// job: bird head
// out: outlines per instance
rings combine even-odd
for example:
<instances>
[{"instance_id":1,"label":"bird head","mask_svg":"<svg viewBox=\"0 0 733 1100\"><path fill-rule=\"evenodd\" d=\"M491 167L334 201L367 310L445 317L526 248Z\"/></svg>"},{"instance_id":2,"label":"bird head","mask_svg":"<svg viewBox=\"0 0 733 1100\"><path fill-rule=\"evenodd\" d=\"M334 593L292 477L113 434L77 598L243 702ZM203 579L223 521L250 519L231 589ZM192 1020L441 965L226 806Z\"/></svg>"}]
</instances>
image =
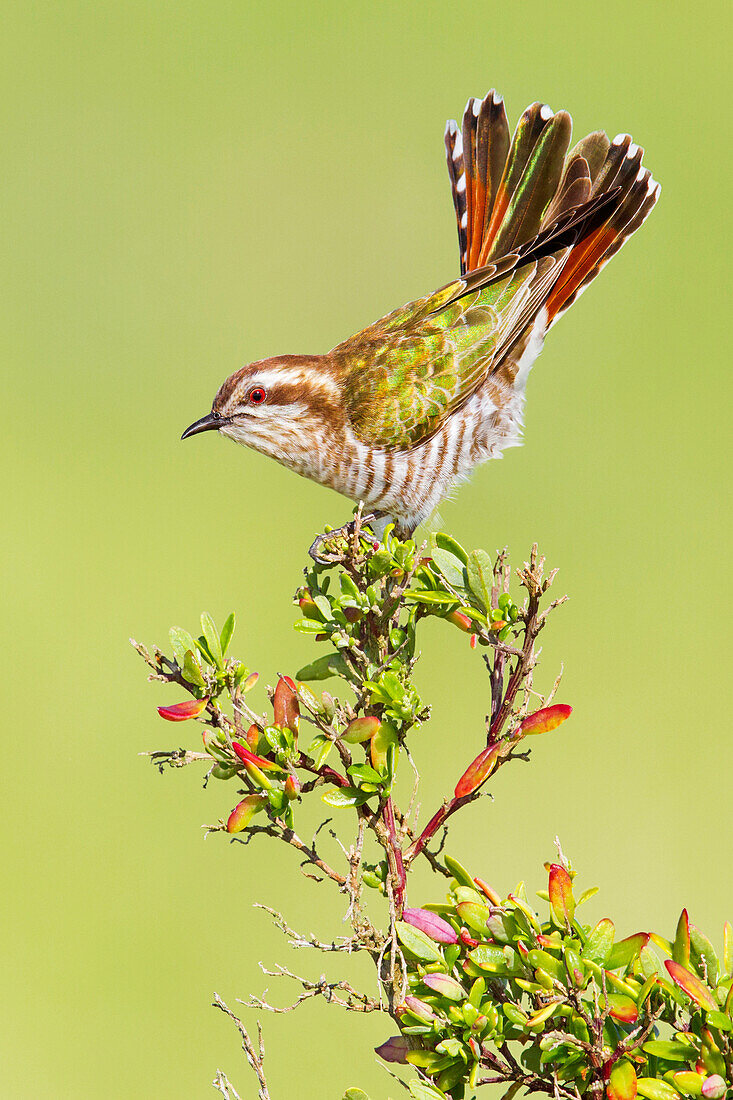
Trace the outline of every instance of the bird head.
<instances>
[{"instance_id":1,"label":"bird head","mask_svg":"<svg viewBox=\"0 0 733 1100\"><path fill-rule=\"evenodd\" d=\"M215 396L211 412L189 426L182 435L182 440L204 431L216 430L238 442L272 455L287 463L287 451L283 455L283 449L292 446L303 447L314 432L321 435L339 409L340 388L324 356L282 356L256 362L242 367L224 382Z\"/></svg>"}]
</instances>

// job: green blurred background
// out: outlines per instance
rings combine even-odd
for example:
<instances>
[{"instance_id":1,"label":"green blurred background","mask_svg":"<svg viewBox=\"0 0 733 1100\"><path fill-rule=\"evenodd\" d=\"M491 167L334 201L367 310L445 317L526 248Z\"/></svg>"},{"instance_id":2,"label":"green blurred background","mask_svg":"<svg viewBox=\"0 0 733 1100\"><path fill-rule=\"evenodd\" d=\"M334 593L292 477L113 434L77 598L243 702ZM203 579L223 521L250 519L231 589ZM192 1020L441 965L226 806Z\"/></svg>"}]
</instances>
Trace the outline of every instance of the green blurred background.
<instances>
[{"instance_id":1,"label":"green blurred background","mask_svg":"<svg viewBox=\"0 0 733 1100\"><path fill-rule=\"evenodd\" d=\"M292 631L291 595L315 530L348 517L348 502L212 435L179 444L180 430L206 410L220 381L243 362L278 352L325 350L366 323L454 276L458 252L442 144L443 121L494 85L506 96L511 120L536 97L573 112L577 136L596 127L633 133L663 188L661 204L646 225L552 335L530 383L525 446L484 467L443 511L444 525L468 546L509 546L518 562L537 538L571 598L547 634L539 683L547 687L564 660L562 698L576 707L572 723L537 745L531 768L513 767L453 828L450 850L504 891L521 878L539 889L556 832L588 885L602 886L586 916L612 915L623 934L648 925L670 934L682 905L719 942L723 918L732 915L729 684L729 322L722 301L730 266L721 219L730 204L730 160L722 123L726 102L730 5L649 2L484 4L111 3L67 1L6 6L2 46L5 393L2 551L6 653L2 938L4 944L1 1096L193 1098L210 1094L214 1068L224 1066L246 1097L255 1091L231 1024L208 1006L214 989L229 1000L265 986L256 961L283 962L317 977L324 960L293 956L252 903L259 899L280 908L300 927L339 935L342 900L300 878L290 852L203 839L200 825L228 812L234 787L217 783L205 793L194 769L161 777L136 753L198 735L160 722L154 708L179 696L150 685L126 638L163 642L171 622L193 626L201 610L238 613L235 650L269 679L304 663L309 643ZM272 1096L335 1097L357 1082L376 1098L395 1092L370 1052L392 1026L315 1004L265 1021ZM427 629L421 677L436 713L417 746L427 813L481 741L486 679L464 636ZM296 991L269 982L273 999L283 1002ZM370 982L369 967L352 964L353 980Z\"/></svg>"}]
</instances>

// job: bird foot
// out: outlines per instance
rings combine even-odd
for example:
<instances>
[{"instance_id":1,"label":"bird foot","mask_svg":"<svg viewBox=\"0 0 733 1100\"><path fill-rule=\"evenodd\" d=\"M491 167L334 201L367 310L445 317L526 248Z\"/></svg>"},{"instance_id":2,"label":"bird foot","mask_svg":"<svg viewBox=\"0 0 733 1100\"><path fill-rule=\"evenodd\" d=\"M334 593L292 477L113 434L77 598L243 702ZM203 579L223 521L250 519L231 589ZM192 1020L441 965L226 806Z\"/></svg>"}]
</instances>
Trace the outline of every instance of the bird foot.
<instances>
[{"instance_id":1,"label":"bird foot","mask_svg":"<svg viewBox=\"0 0 733 1100\"><path fill-rule=\"evenodd\" d=\"M365 525L378 517L369 513L366 517L360 515L338 528L320 535L315 539L308 551L309 555L317 564L326 565L333 565L344 561L350 549L355 548L360 534Z\"/></svg>"}]
</instances>

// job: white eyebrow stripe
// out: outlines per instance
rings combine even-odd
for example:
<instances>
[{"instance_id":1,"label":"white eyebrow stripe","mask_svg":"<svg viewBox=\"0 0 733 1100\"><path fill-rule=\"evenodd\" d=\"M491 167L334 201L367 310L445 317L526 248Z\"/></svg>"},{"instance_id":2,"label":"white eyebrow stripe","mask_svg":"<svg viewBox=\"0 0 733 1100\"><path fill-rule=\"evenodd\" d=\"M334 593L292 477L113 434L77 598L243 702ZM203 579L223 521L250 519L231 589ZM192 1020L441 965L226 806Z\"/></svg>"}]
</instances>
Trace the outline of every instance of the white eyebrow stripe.
<instances>
[{"instance_id":1,"label":"white eyebrow stripe","mask_svg":"<svg viewBox=\"0 0 733 1100\"><path fill-rule=\"evenodd\" d=\"M308 387L317 388L337 396L339 392L338 384L327 372L296 367L272 367L254 371L248 381L248 386L260 386L266 390L280 384L299 385L305 383Z\"/></svg>"}]
</instances>

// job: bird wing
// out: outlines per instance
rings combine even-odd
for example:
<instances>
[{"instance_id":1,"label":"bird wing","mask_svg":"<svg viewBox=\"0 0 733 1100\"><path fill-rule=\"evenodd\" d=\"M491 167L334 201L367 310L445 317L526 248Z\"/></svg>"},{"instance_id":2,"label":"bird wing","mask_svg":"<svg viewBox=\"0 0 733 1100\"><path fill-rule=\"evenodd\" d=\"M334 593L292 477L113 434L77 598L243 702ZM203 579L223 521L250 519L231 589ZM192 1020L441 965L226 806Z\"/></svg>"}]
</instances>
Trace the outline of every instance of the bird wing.
<instances>
[{"instance_id":1,"label":"bird wing","mask_svg":"<svg viewBox=\"0 0 733 1100\"><path fill-rule=\"evenodd\" d=\"M450 283L433 294L399 309L332 351L342 377L345 410L355 435L364 443L389 449L407 449L429 438L472 393L531 322L557 280L568 252L567 248L552 255L534 259L501 275L493 272L489 284L470 290L467 278Z\"/></svg>"}]
</instances>

